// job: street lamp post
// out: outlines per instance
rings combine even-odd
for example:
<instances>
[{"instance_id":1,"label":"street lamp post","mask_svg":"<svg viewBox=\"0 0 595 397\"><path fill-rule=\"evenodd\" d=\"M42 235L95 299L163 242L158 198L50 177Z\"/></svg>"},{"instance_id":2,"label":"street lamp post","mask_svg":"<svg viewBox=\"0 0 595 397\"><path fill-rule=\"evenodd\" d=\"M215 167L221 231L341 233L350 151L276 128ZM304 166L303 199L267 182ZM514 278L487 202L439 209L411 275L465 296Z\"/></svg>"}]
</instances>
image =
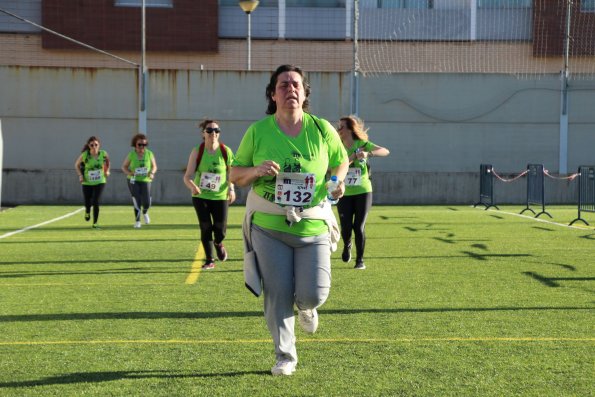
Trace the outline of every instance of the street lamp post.
<instances>
[{"instance_id":1,"label":"street lamp post","mask_svg":"<svg viewBox=\"0 0 595 397\"><path fill-rule=\"evenodd\" d=\"M251 71L251 13L258 7L259 1L257 0L243 0L239 1L240 8L247 14L248 18L248 32L247 36L248 52L247 66L247 70Z\"/></svg>"}]
</instances>

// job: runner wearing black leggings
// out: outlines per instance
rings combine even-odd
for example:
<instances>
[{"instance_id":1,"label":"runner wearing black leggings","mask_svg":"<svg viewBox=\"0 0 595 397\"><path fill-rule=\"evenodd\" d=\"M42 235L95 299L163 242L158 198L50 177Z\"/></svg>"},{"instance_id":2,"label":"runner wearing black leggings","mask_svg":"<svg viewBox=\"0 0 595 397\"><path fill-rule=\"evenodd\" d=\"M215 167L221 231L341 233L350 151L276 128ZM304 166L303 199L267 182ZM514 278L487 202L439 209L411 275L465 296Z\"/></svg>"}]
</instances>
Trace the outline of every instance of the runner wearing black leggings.
<instances>
[{"instance_id":1,"label":"runner wearing black leggings","mask_svg":"<svg viewBox=\"0 0 595 397\"><path fill-rule=\"evenodd\" d=\"M342 254L342 261L347 262L351 261L352 232L355 236L356 258L355 269L365 269L364 259L365 241L365 223L372 205L372 185L369 170L369 158L376 156L381 157L388 156L390 152L385 148L377 145L369 141L367 131L362 120L352 115L341 118L337 129L349 157L349 169L345 180L346 190L344 195L339 201L337 207L340 219L341 233L344 243L344 248Z\"/></svg>"},{"instance_id":2,"label":"runner wearing black leggings","mask_svg":"<svg viewBox=\"0 0 595 397\"><path fill-rule=\"evenodd\" d=\"M100 139L92 135L87 141L82 150L81 154L75 162L75 168L82 186L85 208L85 220L89 221L91 216L90 212L93 207L93 228L99 228L98 222L99 214L99 201L107 180L107 178L110 174L110 164L109 157L106 151L100 149Z\"/></svg>"}]
</instances>

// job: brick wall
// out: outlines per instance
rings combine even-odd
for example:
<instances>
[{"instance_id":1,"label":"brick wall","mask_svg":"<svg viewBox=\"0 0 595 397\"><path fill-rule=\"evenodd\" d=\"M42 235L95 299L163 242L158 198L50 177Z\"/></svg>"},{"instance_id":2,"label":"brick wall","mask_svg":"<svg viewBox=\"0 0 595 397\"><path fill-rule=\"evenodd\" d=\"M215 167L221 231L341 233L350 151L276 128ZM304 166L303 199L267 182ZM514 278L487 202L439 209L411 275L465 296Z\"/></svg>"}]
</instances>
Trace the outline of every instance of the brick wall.
<instances>
[{"instance_id":1,"label":"brick wall","mask_svg":"<svg viewBox=\"0 0 595 397\"><path fill-rule=\"evenodd\" d=\"M85 43L104 50L135 50L141 47L141 9L137 7L115 7L115 0L79 0L75 1L57 0L42 0L42 25ZM174 8L146 8L146 42L148 51L187 51L218 52L218 0L174 0ZM81 49L78 45L46 32L42 32L42 45L44 49Z\"/></svg>"},{"instance_id":2,"label":"brick wall","mask_svg":"<svg viewBox=\"0 0 595 397\"><path fill-rule=\"evenodd\" d=\"M445 65L463 65L461 59L473 59L473 62L464 62L469 69L462 72L507 73L527 74L558 73L562 67L562 60L560 56L546 58L533 56L531 43L504 44L500 43L432 43L425 52L420 52L418 43L396 42L389 47L383 46L383 50L393 57L403 57L402 68L395 72L423 72L436 73L453 72L445 69ZM350 71L353 46L351 42L343 41L326 42L267 40L254 40L252 44L252 71L271 71L283 63L296 63L307 71L346 72ZM90 50L49 50L41 48L41 35L0 34L0 65L34 67L131 68L129 64ZM221 39L219 45L219 53L185 52L148 52L146 61L149 69L202 70L222 70L241 71L246 70L246 40ZM571 66L574 73L594 73L593 58L582 57L574 60ZM134 62L140 62L140 51L116 51L115 54ZM367 56L367 51L362 50L362 56ZM433 57L427 58L428 52Z\"/></svg>"},{"instance_id":3,"label":"brick wall","mask_svg":"<svg viewBox=\"0 0 595 397\"><path fill-rule=\"evenodd\" d=\"M535 56L561 56L564 52L564 47L568 0L534 0L533 37L533 52ZM591 12L581 12L581 0L573 2L571 10L571 24L572 28L570 34L572 38L570 42L570 55L595 55L595 14Z\"/></svg>"}]
</instances>

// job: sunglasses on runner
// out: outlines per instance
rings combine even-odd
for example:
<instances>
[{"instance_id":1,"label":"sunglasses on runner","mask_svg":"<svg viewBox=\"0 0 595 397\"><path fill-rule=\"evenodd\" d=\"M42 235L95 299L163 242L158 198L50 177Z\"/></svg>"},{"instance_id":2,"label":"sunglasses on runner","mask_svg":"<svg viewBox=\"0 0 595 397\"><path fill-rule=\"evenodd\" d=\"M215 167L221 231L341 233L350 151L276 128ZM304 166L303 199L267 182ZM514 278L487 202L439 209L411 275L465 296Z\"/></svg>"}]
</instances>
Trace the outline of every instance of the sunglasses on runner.
<instances>
[{"instance_id":1,"label":"sunglasses on runner","mask_svg":"<svg viewBox=\"0 0 595 397\"><path fill-rule=\"evenodd\" d=\"M220 128L218 128L207 127L204 131L209 134L216 133L220 133Z\"/></svg>"}]
</instances>

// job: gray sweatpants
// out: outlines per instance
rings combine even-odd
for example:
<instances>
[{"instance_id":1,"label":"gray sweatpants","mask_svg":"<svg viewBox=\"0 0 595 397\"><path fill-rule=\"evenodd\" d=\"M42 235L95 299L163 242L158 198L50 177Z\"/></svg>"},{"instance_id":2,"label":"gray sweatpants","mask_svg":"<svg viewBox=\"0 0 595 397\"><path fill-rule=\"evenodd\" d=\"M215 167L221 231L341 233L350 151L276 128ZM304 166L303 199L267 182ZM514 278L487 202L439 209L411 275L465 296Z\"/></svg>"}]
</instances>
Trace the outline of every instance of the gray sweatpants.
<instances>
[{"instance_id":1,"label":"gray sweatpants","mask_svg":"<svg viewBox=\"0 0 595 397\"><path fill-rule=\"evenodd\" d=\"M277 360L288 359L298 361L295 343L295 333L294 304L301 309L312 309L321 306L328 298L331 282L331 271L330 258L331 254L330 241L328 233L319 236L309 237L302 237L286 233L265 229L252 224L251 235L252 245L256 256L263 283L265 318L274 343Z\"/></svg>"}]
</instances>

